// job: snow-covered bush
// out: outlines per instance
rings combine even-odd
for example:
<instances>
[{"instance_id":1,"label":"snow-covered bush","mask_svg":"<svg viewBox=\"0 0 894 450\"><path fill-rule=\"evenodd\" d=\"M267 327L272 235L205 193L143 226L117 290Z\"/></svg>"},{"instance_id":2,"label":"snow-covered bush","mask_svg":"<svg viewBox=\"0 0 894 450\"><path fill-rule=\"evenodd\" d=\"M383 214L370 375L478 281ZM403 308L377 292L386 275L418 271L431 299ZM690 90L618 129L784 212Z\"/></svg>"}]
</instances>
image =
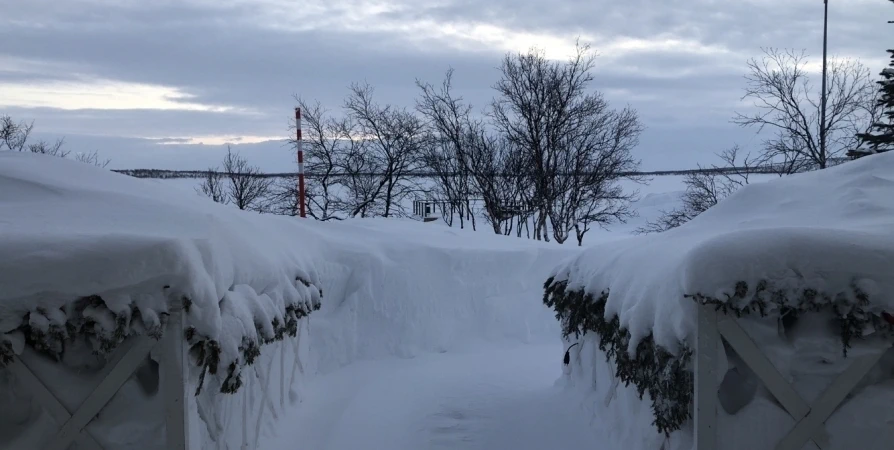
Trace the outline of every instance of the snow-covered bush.
<instances>
[{"instance_id":1,"label":"snow-covered bush","mask_svg":"<svg viewBox=\"0 0 894 450\"><path fill-rule=\"evenodd\" d=\"M13 446L36 446L41 435L53 431L52 423L17 378L4 369L20 354L40 381L73 410L94 387L90 376L101 372L115 350L132 336L163 337L171 308L184 311L184 343L190 354L185 381L195 393L198 422L204 424L206 444L223 436L228 429L222 422L233 397L249 382L254 392L237 397L244 404L255 402L247 412L262 415L256 402L270 393L253 382L253 378L273 378L268 372L272 363L300 365L298 345L288 354L280 341L296 340L302 319L322 305L322 288L315 262L322 253L320 244L293 219L240 212L153 181L139 180L61 158L5 151L0 158L0 268L0 409L19 409L22 413L13 432L0 419L0 430ZM156 448L164 421L157 389L160 367L158 354L151 354L109 405L115 413L103 412L91 424L106 423L100 439L113 447L140 442L141 448ZM265 347L283 350L264 360L265 369L254 367ZM123 423L143 428L147 434L112 432ZM288 397L295 376L276 375L283 380L278 387ZM122 405L136 402L142 406L129 410Z\"/></svg>"},{"instance_id":2,"label":"snow-covered bush","mask_svg":"<svg viewBox=\"0 0 894 450\"><path fill-rule=\"evenodd\" d=\"M181 306L185 313L185 339L191 354L188 378L190 432L194 449L259 448L265 434L282 434L274 419L303 399L304 382L357 361L449 351L485 341L554 342L559 327L539 302L537 291L544 278L572 249L395 219L326 222L240 212L162 182L136 179L38 155L2 154L0 166L0 254L11 255L0 260L0 355L6 365L18 354L68 409L77 408L95 385L95 376L127 337L137 335L162 336L171 306ZM165 449L160 381L164 368L157 353L152 354L86 428L106 448ZM59 427L10 369L0 369L0 449L37 448Z\"/></svg>"},{"instance_id":3,"label":"snow-covered bush","mask_svg":"<svg viewBox=\"0 0 894 450\"><path fill-rule=\"evenodd\" d=\"M894 234L894 156L880 155L831 169L748 186L685 225L661 234L649 235L594 246L557 268L545 284L544 303L554 310L568 344L593 342L599 348L618 380L634 386L641 400L651 403L652 424L665 437L688 428L692 405L696 307L711 305L723 313L743 318L743 326L789 377L816 361L831 367L841 362L857 346L881 342L882 348L894 341L894 326L889 312L894 311ZM730 347L721 356L724 367L721 378L737 367L750 384L755 381ZM570 369L571 383L602 384L602 380L590 379L596 369ZM884 360L873 382L894 380L894 370ZM816 352L791 352L791 348L806 348L819 340L825 344ZM836 350L827 344L833 340L839 342Z\"/></svg>"}]
</instances>

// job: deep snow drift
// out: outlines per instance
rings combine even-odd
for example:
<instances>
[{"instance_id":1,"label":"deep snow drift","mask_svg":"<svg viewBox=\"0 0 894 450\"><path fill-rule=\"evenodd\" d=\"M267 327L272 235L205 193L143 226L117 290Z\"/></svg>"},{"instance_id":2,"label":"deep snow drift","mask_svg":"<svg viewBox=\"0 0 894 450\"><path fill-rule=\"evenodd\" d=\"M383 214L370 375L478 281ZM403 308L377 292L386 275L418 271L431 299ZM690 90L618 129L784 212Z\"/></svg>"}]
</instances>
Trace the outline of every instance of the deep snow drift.
<instances>
[{"instance_id":1,"label":"deep snow drift","mask_svg":"<svg viewBox=\"0 0 894 450\"><path fill-rule=\"evenodd\" d=\"M303 318L321 305L320 283L313 264L313 248L295 241L295 225L279 218L245 214L149 181L138 180L65 159L24 153L2 152L0 156L0 311L0 363L7 364L12 353L21 355L70 411L80 404L97 382L89 376L100 371L106 359L129 335L161 336L170 303L180 302L186 312L186 333L191 350L205 356L191 361L189 392L202 390L192 403L193 439L207 447L223 441L255 441L259 424L246 422L250 416L262 415L275 404L281 410L291 391L284 380L295 381L300 351L297 340ZM159 367L148 359L93 423L93 433L102 444L163 448L163 425L158 388ZM0 371L3 412L14 412L14 425L4 424L2 448L32 448L48 438L53 423L10 372ZM271 385L272 354L278 354L276 396L260 394L256 380ZM241 408L244 427L230 427L226 421ZM263 346L266 353L250 367L256 350ZM239 391L240 397L220 395L220 391ZM239 408L232 400L245 398Z\"/></svg>"},{"instance_id":2,"label":"deep snow drift","mask_svg":"<svg viewBox=\"0 0 894 450\"><path fill-rule=\"evenodd\" d=\"M687 449L691 444L691 423L666 439L652 426L653 416L651 395L639 400L635 385L625 386L615 378L621 357L626 370L639 370L661 378L675 371L659 352L666 352L669 361L689 361L684 350L695 349L696 299L732 309L729 314L755 312L754 306L761 305L761 313L746 314L740 322L786 379L795 382L795 388L809 403L817 399L838 372L844 371L857 355L882 352L891 345L890 315L894 306L894 154L882 154L819 171L747 186L682 227L665 232L592 246L554 270L551 286L560 289L550 296L553 302L579 292L591 297L581 297L579 312L604 301L603 323L595 323L572 352L572 363L565 381L578 389L614 448L641 450L657 448ZM728 411L720 413L720 435L724 448L769 448L784 436L793 421L729 347L720 357L721 399ZM889 411L894 399L894 350L889 349L844 405L825 423L834 448L889 448L894 429L894 416ZM609 356L599 348L620 330L623 356ZM591 326L573 310L563 316L564 326ZM665 399L655 400L656 408L676 408ZM656 389L678 389L657 384Z\"/></svg>"},{"instance_id":3,"label":"deep snow drift","mask_svg":"<svg viewBox=\"0 0 894 450\"><path fill-rule=\"evenodd\" d=\"M190 402L193 441L195 448L255 448L263 434L280 435L285 426L276 423L304 397L304 383L360 360L416 357L426 354L476 349L483 342L522 343L557 342L558 324L539 301L539 292L546 273L573 250L522 239L492 236L412 221L379 220L324 223L241 212L157 181L135 179L63 159L20 153L1 153L0 162L0 268L0 333L8 351L23 353L51 390L72 410L93 387L85 378L103 364L91 351L109 351L127 335L150 332L164 317L169 302L189 298L188 325L221 347L219 376L207 376L201 394ZM158 368L148 361L142 373L124 385L105 411L89 426L109 448L162 448L163 423L152 383ZM0 430L5 438L0 448L29 448L46 439L54 423L12 376L0 368ZM235 365L242 386L233 394L221 394L230 367ZM260 356L251 366L246 363L246 348L260 345ZM31 348L45 335L53 337L42 353ZM190 385L195 390L201 370L191 366ZM321 311L302 317L320 303L321 290L325 297ZM46 358L46 354L62 358L61 364ZM101 303L83 305L85 297ZM271 342L276 335L285 335L283 341Z\"/></svg>"},{"instance_id":4,"label":"deep snow drift","mask_svg":"<svg viewBox=\"0 0 894 450\"><path fill-rule=\"evenodd\" d=\"M874 311L894 310L894 279L891 275L894 258L894 155L883 154L829 169L747 186L685 225L670 231L612 242L590 248L556 270L553 274L557 280L569 280L569 289L581 288L592 293L611 291L605 314L618 314L622 325L632 333L633 345L651 330L659 344L674 350L678 342L692 338L693 303L683 297L697 293L719 299L731 298L735 282L744 281L753 289L763 279L788 293L799 293L806 288L852 299L854 283L871 297Z\"/></svg>"}]
</instances>

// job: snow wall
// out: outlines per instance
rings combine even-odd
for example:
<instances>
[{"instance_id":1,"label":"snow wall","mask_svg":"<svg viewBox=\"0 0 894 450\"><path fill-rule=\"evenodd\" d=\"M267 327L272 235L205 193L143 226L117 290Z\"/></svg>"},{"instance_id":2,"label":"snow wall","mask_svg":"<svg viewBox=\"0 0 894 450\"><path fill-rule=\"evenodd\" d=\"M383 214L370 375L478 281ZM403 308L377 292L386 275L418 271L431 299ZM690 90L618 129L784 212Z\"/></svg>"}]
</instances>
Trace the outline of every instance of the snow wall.
<instances>
[{"instance_id":1,"label":"snow wall","mask_svg":"<svg viewBox=\"0 0 894 450\"><path fill-rule=\"evenodd\" d=\"M239 212L152 180L139 180L67 160L39 155L2 153L0 157L0 209L11 221L0 223L2 253L16 256L1 261L0 342L20 355L70 411L79 405L97 382L89 376L101 370L105 357L85 346L61 345L60 362L34 352L21 337L22 317L51 316L49 321L28 322L29 330L73 320L53 311L67 311L76 299L94 295L102 296L104 319L83 322L100 336L113 335L119 311L129 311L123 335L144 333L154 317L164 316L168 302L188 293L193 306L186 323L221 343L223 356L237 363L241 384L234 394L219 393L227 367L223 362L218 376L207 375L200 395L190 398L190 432L193 449L254 449L260 435L272 429L284 411L300 402L304 382L358 360L413 356L423 352L442 352L487 340L512 342L555 341L559 329L551 312L540 303L541 280L573 249L406 220L370 220L323 223ZM87 428L107 448L164 449L164 431L158 387L159 369L153 354ZM0 371L0 449L36 448L58 427L8 369ZM316 300L302 284L308 281L323 291L322 309L298 320L296 336L269 342L275 331L267 325L290 321L281 310L289 305L311 306ZM249 365L244 352L246 341L259 345L260 355ZM189 392L198 388L201 369L191 365ZM178 290L171 295L154 293L163 284ZM129 319L135 310L143 320Z\"/></svg>"},{"instance_id":2,"label":"snow wall","mask_svg":"<svg viewBox=\"0 0 894 450\"><path fill-rule=\"evenodd\" d=\"M313 230L326 250L318 267L325 296L322 310L311 319L312 370L325 373L357 360L390 357L411 357L422 352L440 352L486 340L514 342L554 341L558 327L551 311L543 307L539 294L544 276L573 250L517 238L490 236L485 233L457 230L436 224L423 224L409 220L364 220L333 224L314 224Z\"/></svg>"}]
</instances>

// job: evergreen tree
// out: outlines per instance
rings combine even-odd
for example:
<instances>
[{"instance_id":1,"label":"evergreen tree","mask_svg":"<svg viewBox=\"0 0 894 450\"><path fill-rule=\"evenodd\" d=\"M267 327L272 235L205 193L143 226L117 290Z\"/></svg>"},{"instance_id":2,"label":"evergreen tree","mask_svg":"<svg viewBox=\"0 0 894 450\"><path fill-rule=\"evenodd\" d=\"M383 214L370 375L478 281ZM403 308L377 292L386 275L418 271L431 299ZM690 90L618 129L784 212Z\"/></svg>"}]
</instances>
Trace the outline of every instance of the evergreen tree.
<instances>
[{"instance_id":1,"label":"evergreen tree","mask_svg":"<svg viewBox=\"0 0 894 450\"><path fill-rule=\"evenodd\" d=\"M880 94L879 105L882 109L882 118L872 126L872 131L867 133L858 135L864 144L867 144L867 148L851 151L850 156L857 158L879 152L883 152L894 149L894 49L889 49L888 52L891 56L891 64L881 72L882 79L878 83L880 86ZM894 21L889 21L889 23L894 23Z\"/></svg>"}]
</instances>

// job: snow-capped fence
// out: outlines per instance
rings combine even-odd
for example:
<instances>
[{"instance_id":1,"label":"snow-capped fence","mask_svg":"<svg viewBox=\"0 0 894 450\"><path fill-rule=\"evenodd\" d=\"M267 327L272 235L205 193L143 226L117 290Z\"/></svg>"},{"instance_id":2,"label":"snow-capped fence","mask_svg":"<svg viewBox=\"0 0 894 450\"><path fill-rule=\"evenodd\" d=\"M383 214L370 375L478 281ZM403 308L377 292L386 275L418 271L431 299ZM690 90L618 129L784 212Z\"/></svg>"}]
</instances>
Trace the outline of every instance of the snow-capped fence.
<instances>
[{"instance_id":1,"label":"snow-capped fence","mask_svg":"<svg viewBox=\"0 0 894 450\"><path fill-rule=\"evenodd\" d=\"M605 407L594 414L631 416L624 422L605 433L624 437L613 444L634 450L722 450L760 448L786 450L889 449L894 438L894 348L894 278L890 277L894 260L894 198L890 195L894 180L894 155L882 154L825 170L747 186L686 224L666 232L600 244L555 269L545 286L544 303L556 312L569 346L578 343L578 357L567 368L569 384L606 395ZM627 402L611 404L614 397L623 396Z\"/></svg>"},{"instance_id":2,"label":"snow-capped fence","mask_svg":"<svg viewBox=\"0 0 894 450\"><path fill-rule=\"evenodd\" d=\"M803 398L778 370L739 323L736 317L723 312L713 305L699 305L698 312L694 375L694 450L719 450L723 448L718 433L718 394L720 389L718 373L722 368L718 361L718 356L723 350L723 341L728 344L761 381L796 423L775 446L775 450L799 450L811 440L820 450L830 449L830 439L824 424L864 378L877 364L890 346L890 342L870 354L857 356L845 370L836 376L823 393L811 405Z\"/></svg>"},{"instance_id":3,"label":"snow-capped fence","mask_svg":"<svg viewBox=\"0 0 894 450\"><path fill-rule=\"evenodd\" d=\"M297 346L304 318L321 307L322 291L315 263L324 254L314 240L295 237L309 231L301 222L243 213L164 186L154 185L76 162L42 155L2 152L0 168L0 217L5 217L0 238L0 336L0 450L79 448L118 450L123 448L158 449L223 448L241 440L243 449L256 448L265 420L280 416L287 404L298 400L301 375L300 353L310 348Z\"/></svg>"},{"instance_id":4,"label":"snow-capped fence","mask_svg":"<svg viewBox=\"0 0 894 450\"><path fill-rule=\"evenodd\" d=\"M109 358L103 368L92 379L94 387L88 396L73 410L66 408L61 400L29 366L27 355L38 356L24 350L21 355L12 356L12 362L7 368L15 377L19 383L44 409L56 423L55 431L49 441L43 445L42 450L65 450L75 441L80 448L87 450L106 450L97 441L102 439L90 433L87 427L93 418L100 414L108 403L148 357L151 351L156 350L160 357L159 369L165 428L165 448L169 450L186 450L190 449L188 435L188 367L186 345L183 338L184 326L182 309L178 306L172 306L168 318L164 336L159 341L148 335L135 335L125 339Z\"/></svg>"}]
</instances>

